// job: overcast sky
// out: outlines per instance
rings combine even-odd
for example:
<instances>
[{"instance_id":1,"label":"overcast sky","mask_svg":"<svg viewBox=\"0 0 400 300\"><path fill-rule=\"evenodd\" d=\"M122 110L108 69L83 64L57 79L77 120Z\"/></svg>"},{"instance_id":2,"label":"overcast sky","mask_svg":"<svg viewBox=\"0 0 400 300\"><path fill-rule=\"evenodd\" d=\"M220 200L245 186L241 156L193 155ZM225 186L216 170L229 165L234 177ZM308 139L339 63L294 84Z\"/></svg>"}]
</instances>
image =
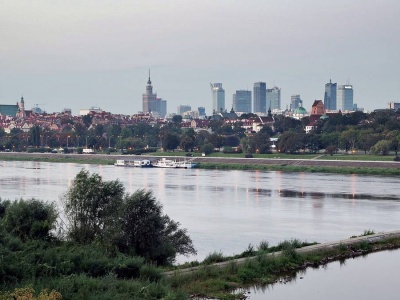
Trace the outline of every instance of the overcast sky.
<instances>
[{"instance_id":1,"label":"overcast sky","mask_svg":"<svg viewBox=\"0 0 400 300\"><path fill-rule=\"evenodd\" d=\"M232 106L232 94L239 89L253 89L253 82L265 81L268 88L276 85L282 88L282 108L289 104L291 94L300 94L306 109L310 109L314 99L323 99L324 85L330 78L339 84L351 83L354 88L354 102L368 110L386 107L389 101L400 102L399 90L400 50L400 0L213 0L133 0L129 1L121 0L0 0L0 104L15 104L23 94L28 109L37 104L48 112L60 111L64 108L71 108L74 115L81 109L96 106L114 113L133 114L142 109L142 99L150 68L153 86L159 97L166 99L168 112L175 112L178 104L189 104L194 109L204 105L207 114L211 114L212 104L209 82L222 82L225 89L227 109Z\"/></svg>"}]
</instances>

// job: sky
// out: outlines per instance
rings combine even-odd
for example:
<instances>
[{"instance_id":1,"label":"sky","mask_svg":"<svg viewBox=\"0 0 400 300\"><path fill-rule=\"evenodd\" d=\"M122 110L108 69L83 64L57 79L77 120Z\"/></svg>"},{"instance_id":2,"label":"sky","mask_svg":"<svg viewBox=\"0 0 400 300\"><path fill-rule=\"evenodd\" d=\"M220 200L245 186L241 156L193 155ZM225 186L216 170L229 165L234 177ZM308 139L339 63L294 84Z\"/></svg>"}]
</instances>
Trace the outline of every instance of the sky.
<instances>
[{"instance_id":1,"label":"sky","mask_svg":"<svg viewBox=\"0 0 400 300\"><path fill-rule=\"evenodd\" d=\"M354 102L368 111L379 108L386 108L388 102L400 102L398 91L400 63L400 1L393 0L197 0L0 0L0 104L15 104L23 95L27 110L37 105L49 112L58 112L70 107L74 115L94 105L112 113L133 114L142 110L142 98L150 69L154 92L167 101L167 113L176 113L178 104L189 104L194 111L200 106L205 106L207 115L212 113L211 82L221 82L225 90L225 102L228 109L232 106L232 96L236 90L247 89L252 90L254 82L265 81L268 89L275 85L281 88L282 110L289 104L291 95L300 94L304 107L309 110L315 99L323 99L325 84L331 79L339 84L352 84L354 89Z\"/></svg>"}]
</instances>

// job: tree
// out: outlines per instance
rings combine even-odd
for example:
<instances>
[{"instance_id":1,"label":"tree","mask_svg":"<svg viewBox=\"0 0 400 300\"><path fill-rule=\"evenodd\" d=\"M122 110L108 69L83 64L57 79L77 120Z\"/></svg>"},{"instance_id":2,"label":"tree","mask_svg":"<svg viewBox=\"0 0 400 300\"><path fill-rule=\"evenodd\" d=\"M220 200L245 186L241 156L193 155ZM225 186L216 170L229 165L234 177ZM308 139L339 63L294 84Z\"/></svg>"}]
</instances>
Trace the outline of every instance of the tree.
<instances>
[{"instance_id":1,"label":"tree","mask_svg":"<svg viewBox=\"0 0 400 300\"><path fill-rule=\"evenodd\" d=\"M31 143L33 146L40 146L41 139L40 136L41 132L41 128L38 126L34 126L30 129L30 133Z\"/></svg>"},{"instance_id":2,"label":"tree","mask_svg":"<svg viewBox=\"0 0 400 300\"><path fill-rule=\"evenodd\" d=\"M188 135L184 135L181 139L180 144L181 148L183 148L187 153L189 150L192 151L195 144L195 142L193 138Z\"/></svg>"},{"instance_id":3,"label":"tree","mask_svg":"<svg viewBox=\"0 0 400 300\"><path fill-rule=\"evenodd\" d=\"M173 221L166 215L162 215L162 205L157 201L150 191L138 190L134 194L126 196L124 203L122 216L123 224L122 230L121 249L127 251L134 250L135 254L145 257L148 260L157 262L157 264L162 264L171 263L177 254L187 255L196 253L190 238L186 233L186 229L179 229L179 223Z\"/></svg>"},{"instance_id":4,"label":"tree","mask_svg":"<svg viewBox=\"0 0 400 300\"><path fill-rule=\"evenodd\" d=\"M168 133L164 136L163 143L164 150L173 150L177 148L177 147L180 143L179 137L177 134L173 133Z\"/></svg>"},{"instance_id":5,"label":"tree","mask_svg":"<svg viewBox=\"0 0 400 300\"><path fill-rule=\"evenodd\" d=\"M56 222L58 215L54 203L45 203L33 198L29 200L20 200L6 203L1 206L4 211L1 220L1 224L4 229L11 234L20 238L24 241L31 239L51 239L53 236L52 232L56 227Z\"/></svg>"},{"instance_id":6,"label":"tree","mask_svg":"<svg viewBox=\"0 0 400 300\"><path fill-rule=\"evenodd\" d=\"M180 124L182 121L182 116L180 115L174 115L172 118L172 122L176 124Z\"/></svg>"},{"instance_id":7,"label":"tree","mask_svg":"<svg viewBox=\"0 0 400 300\"><path fill-rule=\"evenodd\" d=\"M365 129L367 130L362 130L358 131L358 135L357 142L358 147L363 150L365 154L369 151L372 146L378 142L379 138L378 134L375 134L373 130L371 129Z\"/></svg>"},{"instance_id":8,"label":"tree","mask_svg":"<svg viewBox=\"0 0 400 300\"><path fill-rule=\"evenodd\" d=\"M92 123L92 118L88 113L86 116L85 114L82 118L82 120L86 127L89 128Z\"/></svg>"},{"instance_id":9,"label":"tree","mask_svg":"<svg viewBox=\"0 0 400 300\"><path fill-rule=\"evenodd\" d=\"M354 151L358 136L358 132L353 128L350 128L349 130L343 131L341 135L342 143L345 147L346 153L349 149L350 150Z\"/></svg>"},{"instance_id":10,"label":"tree","mask_svg":"<svg viewBox=\"0 0 400 300\"><path fill-rule=\"evenodd\" d=\"M282 134L279 138L278 143L278 148L280 152L287 153L295 153L299 151L300 149L304 149L305 147L304 138L305 140L305 136L304 132L303 134L291 131L287 131Z\"/></svg>"},{"instance_id":11,"label":"tree","mask_svg":"<svg viewBox=\"0 0 400 300\"><path fill-rule=\"evenodd\" d=\"M375 145L371 147L371 151L375 154L377 155L379 154L384 155L382 156L388 155L389 152L391 147L392 146L390 141L386 140L379 140Z\"/></svg>"},{"instance_id":12,"label":"tree","mask_svg":"<svg viewBox=\"0 0 400 300\"><path fill-rule=\"evenodd\" d=\"M97 240L106 244L111 244L113 236L118 230L117 225L119 210L123 202L124 190L122 183L118 180L104 182L101 176L97 174L90 175L87 170L81 170L76 176L71 186L68 190L62 197L64 205L65 213L69 222L68 235L72 240L82 244L88 244Z\"/></svg>"},{"instance_id":13,"label":"tree","mask_svg":"<svg viewBox=\"0 0 400 300\"><path fill-rule=\"evenodd\" d=\"M207 155L211 154L213 152L214 148L213 144L209 143L205 144L204 144L201 149L204 154Z\"/></svg>"}]
</instances>

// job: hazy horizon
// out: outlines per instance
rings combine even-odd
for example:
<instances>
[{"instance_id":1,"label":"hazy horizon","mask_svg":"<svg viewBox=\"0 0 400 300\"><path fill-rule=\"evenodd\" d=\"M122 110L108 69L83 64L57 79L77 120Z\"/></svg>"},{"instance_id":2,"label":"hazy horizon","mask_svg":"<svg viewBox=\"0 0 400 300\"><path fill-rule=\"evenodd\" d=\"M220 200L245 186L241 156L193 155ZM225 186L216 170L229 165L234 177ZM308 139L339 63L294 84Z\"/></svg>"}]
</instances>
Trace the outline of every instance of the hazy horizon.
<instances>
[{"instance_id":1,"label":"hazy horizon","mask_svg":"<svg viewBox=\"0 0 400 300\"><path fill-rule=\"evenodd\" d=\"M170 1L155 0L141 1L127 1L95 0L90 1L2 0L0 6L0 104L15 104L23 94L28 109L37 104L48 112L71 108L74 116L82 109L97 106L114 113L132 114L142 110L142 98L150 69L153 86L159 97L168 101L167 113L175 113L178 105L187 103L194 109L204 105L207 115L212 112L212 101L209 82L221 82L225 90L225 101L227 110L232 106L232 96L236 90L247 89L252 91L254 82L265 81L268 89L275 85L282 89L282 110L288 105L292 94L299 94L308 111L315 99L323 99L324 85L331 79L339 84L351 83L354 88L354 102L366 109L386 108L388 102L400 102L397 93L400 37L400 2L392 0L375 1L369 0L338 1L250 0L244 1L212 0L194 1L190 0Z\"/></svg>"}]
</instances>

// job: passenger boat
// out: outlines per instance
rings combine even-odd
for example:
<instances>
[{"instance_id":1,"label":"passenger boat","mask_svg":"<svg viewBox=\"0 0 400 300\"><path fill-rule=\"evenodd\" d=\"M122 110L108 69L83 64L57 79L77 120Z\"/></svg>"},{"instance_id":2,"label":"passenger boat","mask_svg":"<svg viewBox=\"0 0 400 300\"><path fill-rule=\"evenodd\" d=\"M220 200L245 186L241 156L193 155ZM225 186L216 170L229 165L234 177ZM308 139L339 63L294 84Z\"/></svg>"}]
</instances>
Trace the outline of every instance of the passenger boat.
<instances>
[{"instance_id":1,"label":"passenger boat","mask_svg":"<svg viewBox=\"0 0 400 300\"><path fill-rule=\"evenodd\" d=\"M185 160L181 161L176 160L172 160L164 158L161 158L161 159L156 162L155 161L154 167L165 168L185 168L187 169L196 167L196 165L194 162Z\"/></svg>"},{"instance_id":2,"label":"passenger boat","mask_svg":"<svg viewBox=\"0 0 400 300\"><path fill-rule=\"evenodd\" d=\"M131 167L153 167L153 165L151 161L149 160L115 160L117 161L113 164L116 166Z\"/></svg>"},{"instance_id":3,"label":"passenger boat","mask_svg":"<svg viewBox=\"0 0 400 300\"><path fill-rule=\"evenodd\" d=\"M162 158L155 162L154 167L165 168L176 168L176 161L167 159L166 158Z\"/></svg>"}]
</instances>

